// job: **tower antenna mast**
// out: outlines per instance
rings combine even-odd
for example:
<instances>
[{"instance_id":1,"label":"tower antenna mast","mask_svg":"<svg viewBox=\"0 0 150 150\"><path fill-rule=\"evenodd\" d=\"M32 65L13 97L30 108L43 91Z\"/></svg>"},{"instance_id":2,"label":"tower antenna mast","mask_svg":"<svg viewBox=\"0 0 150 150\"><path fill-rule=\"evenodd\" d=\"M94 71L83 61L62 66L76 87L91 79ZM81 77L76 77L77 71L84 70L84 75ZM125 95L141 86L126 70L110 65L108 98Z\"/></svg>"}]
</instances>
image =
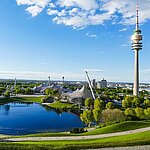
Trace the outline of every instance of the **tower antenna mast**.
<instances>
[{"instance_id":1,"label":"tower antenna mast","mask_svg":"<svg viewBox=\"0 0 150 150\"><path fill-rule=\"evenodd\" d=\"M138 4L137 2L136 9L136 30L140 29L139 28L139 11L138 8L139 10Z\"/></svg>"},{"instance_id":2,"label":"tower antenna mast","mask_svg":"<svg viewBox=\"0 0 150 150\"><path fill-rule=\"evenodd\" d=\"M92 94L93 99L95 100L95 96L93 91L90 79L87 71L85 71L88 83Z\"/></svg>"}]
</instances>

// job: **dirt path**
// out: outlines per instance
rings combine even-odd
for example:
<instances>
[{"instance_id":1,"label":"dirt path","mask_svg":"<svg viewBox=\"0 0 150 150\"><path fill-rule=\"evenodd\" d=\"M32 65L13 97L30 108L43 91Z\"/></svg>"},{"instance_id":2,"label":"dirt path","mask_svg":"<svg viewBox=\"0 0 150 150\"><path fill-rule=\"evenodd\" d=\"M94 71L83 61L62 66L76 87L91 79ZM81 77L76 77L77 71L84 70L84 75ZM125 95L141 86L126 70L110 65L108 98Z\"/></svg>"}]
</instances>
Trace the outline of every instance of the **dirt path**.
<instances>
[{"instance_id":1,"label":"dirt path","mask_svg":"<svg viewBox=\"0 0 150 150\"><path fill-rule=\"evenodd\" d=\"M150 127L146 127L148 128L144 128L133 130L122 132L113 133L105 134L98 135L82 136L72 136L56 137L33 137L17 138L7 138L3 140L0 140L5 142L12 141L17 141L15 142L20 141L41 141L56 140L79 140L92 139L103 138L117 136L126 135L130 134L143 132L146 131L150 131Z\"/></svg>"}]
</instances>

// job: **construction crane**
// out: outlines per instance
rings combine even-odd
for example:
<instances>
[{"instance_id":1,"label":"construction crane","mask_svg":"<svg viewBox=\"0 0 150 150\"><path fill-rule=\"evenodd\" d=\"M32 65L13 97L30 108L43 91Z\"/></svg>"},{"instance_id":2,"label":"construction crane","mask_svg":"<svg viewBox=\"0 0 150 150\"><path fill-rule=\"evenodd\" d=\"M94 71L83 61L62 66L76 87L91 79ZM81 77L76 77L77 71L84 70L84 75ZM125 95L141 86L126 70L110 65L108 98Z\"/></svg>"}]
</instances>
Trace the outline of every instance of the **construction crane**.
<instances>
[{"instance_id":1,"label":"construction crane","mask_svg":"<svg viewBox=\"0 0 150 150\"><path fill-rule=\"evenodd\" d=\"M95 100L95 96L93 91L90 79L87 71L85 71L88 83L92 94L93 99Z\"/></svg>"}]
</instances>

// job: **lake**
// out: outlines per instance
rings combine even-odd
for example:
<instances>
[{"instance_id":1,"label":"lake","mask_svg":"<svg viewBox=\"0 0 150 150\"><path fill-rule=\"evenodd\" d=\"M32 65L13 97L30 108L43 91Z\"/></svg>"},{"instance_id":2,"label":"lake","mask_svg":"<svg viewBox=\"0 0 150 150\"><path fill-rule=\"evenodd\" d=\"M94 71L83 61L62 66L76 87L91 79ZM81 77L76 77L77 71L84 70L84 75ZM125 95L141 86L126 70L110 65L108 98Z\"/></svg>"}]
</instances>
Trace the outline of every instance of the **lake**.
<instances>
[{"instance_id":1,"label":"lake","mask_svg":"<svg viewBox=\"0 0 150 150\"><path fill-rule=\"evenodd\" d=\"M53 132L68 131L73 128L77 127L81 127L83 126L82 122L79 117L79 116L70 112L61 112L61 111L48 108L36 103L22 103L14 102L16 103L12 103L1 105L0 106L0 134L15 135L20 135L38 133L45 132Z\"/></svg>"}]
</instances>

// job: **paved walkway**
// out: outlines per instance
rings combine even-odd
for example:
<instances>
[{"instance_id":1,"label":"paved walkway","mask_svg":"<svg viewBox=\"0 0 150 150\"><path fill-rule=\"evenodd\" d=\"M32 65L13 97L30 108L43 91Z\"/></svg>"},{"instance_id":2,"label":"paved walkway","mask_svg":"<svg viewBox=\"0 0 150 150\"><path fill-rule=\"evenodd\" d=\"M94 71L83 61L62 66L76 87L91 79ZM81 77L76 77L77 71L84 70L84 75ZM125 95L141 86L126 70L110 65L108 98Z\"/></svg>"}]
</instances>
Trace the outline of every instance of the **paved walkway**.
<instances>
[{"instance_id":1,"label":"paved walkway","mask_svg":"<svg viewBox=\"0 0 150 150\"><path fill-rule=\"evenodd\" d=\"M144 145L142 146L138 146L124 147L119 147L111 148L107 148L93 149L89 149L92 150L150 150L150 145Z\"/></svg>"},{"instance_id":2,"label":"paved walkway","mask_svg":"<svg viewBox=\"0 0 150 150\"><path fill-rule=\"evenodd\" d=\"M144 128L133 130L122 132L113 133L105 134L98 135L82 136L72 136L56 137L33 137L17 138L7 138L3 140L0 140L5 142L12 141L17 141L15 142L20 141L41 141L56 140L79 140L92 139L103 138L117 136L126 135L130 134L143 132L146 131L150 131L150 127L146 127L148 128Z\"/></svg>"}]
</instances>

